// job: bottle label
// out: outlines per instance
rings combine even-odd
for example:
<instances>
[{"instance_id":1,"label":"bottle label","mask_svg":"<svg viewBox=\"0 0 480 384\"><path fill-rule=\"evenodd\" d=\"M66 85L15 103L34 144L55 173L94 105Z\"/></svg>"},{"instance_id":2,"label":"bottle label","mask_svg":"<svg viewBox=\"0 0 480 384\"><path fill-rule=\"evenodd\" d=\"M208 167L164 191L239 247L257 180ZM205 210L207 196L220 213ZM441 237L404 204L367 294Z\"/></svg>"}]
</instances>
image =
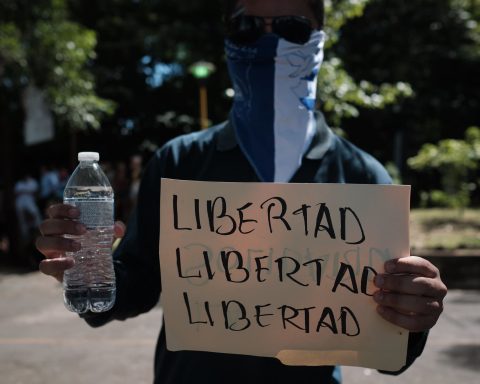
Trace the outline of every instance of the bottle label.
<instances>
[{"instance_id":1,"label":"bottle label","mask_svg":"<svg viewBox=\"0 0 480 384\"><path fill-rule=\"evenodd\" d=\"M69 204L76 206L80 211L80 216L79 221L87 227L87 228L104 227L112 226L114 222L114 209L113 202L102 200L80 200L76 199L75 201L69 201Z\"/></svg>"}]
</instances>

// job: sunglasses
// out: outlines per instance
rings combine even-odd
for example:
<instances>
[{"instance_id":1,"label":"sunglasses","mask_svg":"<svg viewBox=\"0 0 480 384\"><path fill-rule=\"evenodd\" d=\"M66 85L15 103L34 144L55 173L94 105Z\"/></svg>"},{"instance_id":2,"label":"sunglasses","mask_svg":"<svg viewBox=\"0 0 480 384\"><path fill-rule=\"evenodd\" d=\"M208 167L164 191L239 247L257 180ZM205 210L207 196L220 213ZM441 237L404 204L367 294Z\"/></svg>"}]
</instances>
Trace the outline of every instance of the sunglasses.
<instances>
[{"instance_id":1,"label":"sunglasses","mask_svg":"<svg viewBox=\"0 0 480 384\"><path fill-rule=\"evenodd\" d=\"M313 29L311 21L308 18L300 16L281 16L267 19L272 21L267 23L263 17L240 14L230 19L227 24L227 38L237 45L248 45L253 43L266 33L265 29L267 25L271 25L272 32L290 42L303 45L309 41Z\"/></svg>"}]
</instances>

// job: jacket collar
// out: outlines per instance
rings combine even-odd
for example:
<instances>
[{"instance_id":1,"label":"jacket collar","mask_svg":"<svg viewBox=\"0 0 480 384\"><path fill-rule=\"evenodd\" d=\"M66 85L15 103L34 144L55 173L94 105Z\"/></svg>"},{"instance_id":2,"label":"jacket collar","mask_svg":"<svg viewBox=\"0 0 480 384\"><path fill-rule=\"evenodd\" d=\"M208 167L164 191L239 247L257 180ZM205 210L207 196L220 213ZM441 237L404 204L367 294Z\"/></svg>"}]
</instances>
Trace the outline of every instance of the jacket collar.
<instances>
[{"instance_id":1,"label":"jacket collar","mask_svg":"<svg viewBox=\"0 0 480 384\"><path fill-rule=\"evenodd\" d=\"M317 127L315 135L309 148L303 157L312 160L321 160L331 146L333 141L334 134L328 126L322 113L317 111L316 116L316 121ZM216 148L218 151L222 152L231 150L238 146L233 127L230 121L226 121L220 129L217 137Z\"/></svg>"}]
</instances>

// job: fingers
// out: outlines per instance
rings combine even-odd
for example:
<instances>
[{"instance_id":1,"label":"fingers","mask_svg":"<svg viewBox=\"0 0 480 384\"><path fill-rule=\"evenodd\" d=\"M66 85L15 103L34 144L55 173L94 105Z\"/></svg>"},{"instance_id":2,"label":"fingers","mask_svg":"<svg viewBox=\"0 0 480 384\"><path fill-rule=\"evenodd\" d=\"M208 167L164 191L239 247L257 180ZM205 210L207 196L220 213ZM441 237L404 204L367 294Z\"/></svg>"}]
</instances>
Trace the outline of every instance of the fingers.
<instances>
[{"instance_id":1,"label":"fingers","mask_svg":"<svg viewBox=\"0 0 480 384\"><path fill-rule=\"evenodd\" d=\"M42 236L37 238L36 243L36 248L48 259L53 259L62 256L67 252L78 252L81 248L81 244L72 239L68 239L61 237Z\"/></svg>"},{"instance_id":2,"label":"fingers","mask_svg":"<svg viewBox=\"0 0 480 384\"><path fill-rule=\"evenodd\" d=\"M428 330L434 326L438 320L438 316L432 315L427 315L409 314L401 313L389 307L383 306L378 306L377 311L384 319L392 323L409 331L414 332L420 332Z\"/></svg>"},{"instance_id":3,"label":"fingers","mask_svg":"<svg viewBox=\"0 0 480 384\"><path fill-rule=\"evenodd\" d=\"M385 266L386 273L375 276L374 283L380 290L374 294L374 300L379 304L377 310L383 318L401 327L415 332L427 330L434 326L443 310L443 300L447 293L447 289L441 279L438 269L427 260L413 256L386 261Z\"/></svg>"},{"instance_id":4,"label":"fingers","mask_svg":"<svg viewBox=\"0 0 480 384\"><path fill-rule=\"evenodd\" d=\"M385 263L385 268L386 272L391 273L399 273L414 274L427 277L434 278L439 276L439 271L432 263L425 259L419 257L413 256L406 257L395 259L390 260Z\"/></svg>"},{"instance_id":5,"label":"fingers","mask_svg":"<svg viewBox=\"0 0 480 384\"><path fill-rule=\"evenodd\" d=\"M65 204L56 204L49 207L48 208L46 212L47 212L47 216L50 218L65 219L75 219L79 218L80 214L79 210L73 206Z\"/></svg>"},{"instance_id":6,"label":"fingers","mask_svg":"<svg viewBox=\"0 0 480 384\"><path fill-rule=\"evenodd\" d=\"M80 236L86 233L86 227L76 220L80 215L79 210L72 206L64 204L57 204L49 207L47 210L48 219L42 222L39 227L41 235L36 240L36 248L47 258L38 265L41 272L47 275L52 276L61 282L63 278L64 271L74 265L74 258L65 257L66 252L78 252L81 248L81 244L73 238L65 238L65 235ZM114 227L115 237L118 238L123 237L125 230L125 225L121 222L116 222Z\"/></svg>"},{"instance_id":7,"label":"fingers","mask_svg":"<svg viewBox=\"0 0 480 384\"><path fill-rule=\"evenodd\" d=\"M126 229L126 227L124 223L120 221L116 221L114 225L114 236L116 239L121 238L124 236Z\"/></svg>"},{"instance_id":8,"label":"fingers","mask_svg":"<svg viewBox=\"0 0 480 384\"><path fill-rule=\"evenodd\" d=\"M431 316L439 316L443 310L443 303L436 299L428 297L424 297L409 295L398 294L390 292L378 291L374 294L374 298L377 303L383 306L388 307L400 313L414 315L412 314Z\"/></svg>"},{"instance_id":9,"label":"fingers","mask_svg":"<svg viewBox=\"0 0 480 384\"><path fill-rule=\"evenodd\" d=\"M54 218L50 218L41 223L39 227L40 233L44 236L52 236L68 234L73 235L83 235L86 231L86 227L81 223L70 220L58 219Z\"/></svg>"},{"instance_id":10,"label":"fingers","mask_svg":"<svg viewBox=\"0 0 480 384\"><path fill-rule=\"evenodd\" d=\"M64 281L63 280L64 271L74 266L74 261L72 258L58 257L58 258L42 260L39 265L39 270L43 273L47 275L51 276L55 278L60 282Z\"/></svg>"},{"instance_id":11,"label":"fingers","mask_svg":"<svg viewBox=\"0 0 480 384\"><path fill-rule=\"evenodd\" d=\"M385 291L389 291L399 293L418 296L425 296L444 299L446 293L446 289L444 290L442 286L440 286L441 281L439 280L421 276L413 275L400 275L380 274L375 277L375 285Z\"/></svg>"},{"instance_id":12,"label":"fingers","mask_svg":"<svg viewBox=\"0 0 480 384\"><path fill-rule=\"evenodd\" d=\"M36 248L48 259L52 259L64 256L66 252L74 252L80 250L80 244L74 240L64 238L64 235L68 235L79 236L85 233L86 229L84 225L74 220L79 217L79 211L75 207L63 204L51 205L47 210L47 214L49 218L42 222L39 227L41 235L36 240Z\"/></svg>"}]
</instances>

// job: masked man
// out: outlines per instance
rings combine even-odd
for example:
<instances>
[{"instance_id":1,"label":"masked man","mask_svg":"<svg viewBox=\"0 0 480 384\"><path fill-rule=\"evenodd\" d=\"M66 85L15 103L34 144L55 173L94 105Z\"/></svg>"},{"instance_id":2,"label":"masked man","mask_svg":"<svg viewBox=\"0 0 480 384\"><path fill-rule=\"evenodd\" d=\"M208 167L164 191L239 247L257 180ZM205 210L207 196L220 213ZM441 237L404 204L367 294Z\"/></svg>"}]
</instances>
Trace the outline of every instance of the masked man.
<instances>
[{"instance_id":1,"label":"masked man","mask_svg":"<svg viewBox=\"0 0 480 384\"><path fill-rule=\"evenodd\" d=\"M335 135L327 126L321 114L315 112L317 75L322 62L325 37L323 30L323 0L239 0L229 1L225 18L227 29L225 48L227 62L235 92L235 97L228 121L204 131L178 137L164 145L149 162L143 175L136 210L121 243L114 254L117 285L117 302L112 310L102 314L87 314L83 316L89 324L96 327L115 319L122 320L148 311L157 304L161 290L159 259L159 214L160 178L208 181L242 182L348 183L381 184L392 183L389 175L378 161L349 142ZM271 358L188 351L171 352L166 349L165 331L162 327L159 337L155 359L155 383L331 383L340 381L338 367L295 367L282 365L278 360ZM440 315L446 290L435 267L424 259L412 256L386 263L387 274L377 276L375 283L379 289L372 300L377 300L379 313L387 320L410 331L406 369L422 351L428 330L434 325ZM81 234L71 219L78 217L78 212L65 205L57 205L49 209L50 218L41 224L42 235L36 244L46 257L40 267L43 272L61 280L65 269L72 266L72 260L63 257L64 252L74 250L75 244L62 238L62 233Z\"/></svg>"}]
</instances>

